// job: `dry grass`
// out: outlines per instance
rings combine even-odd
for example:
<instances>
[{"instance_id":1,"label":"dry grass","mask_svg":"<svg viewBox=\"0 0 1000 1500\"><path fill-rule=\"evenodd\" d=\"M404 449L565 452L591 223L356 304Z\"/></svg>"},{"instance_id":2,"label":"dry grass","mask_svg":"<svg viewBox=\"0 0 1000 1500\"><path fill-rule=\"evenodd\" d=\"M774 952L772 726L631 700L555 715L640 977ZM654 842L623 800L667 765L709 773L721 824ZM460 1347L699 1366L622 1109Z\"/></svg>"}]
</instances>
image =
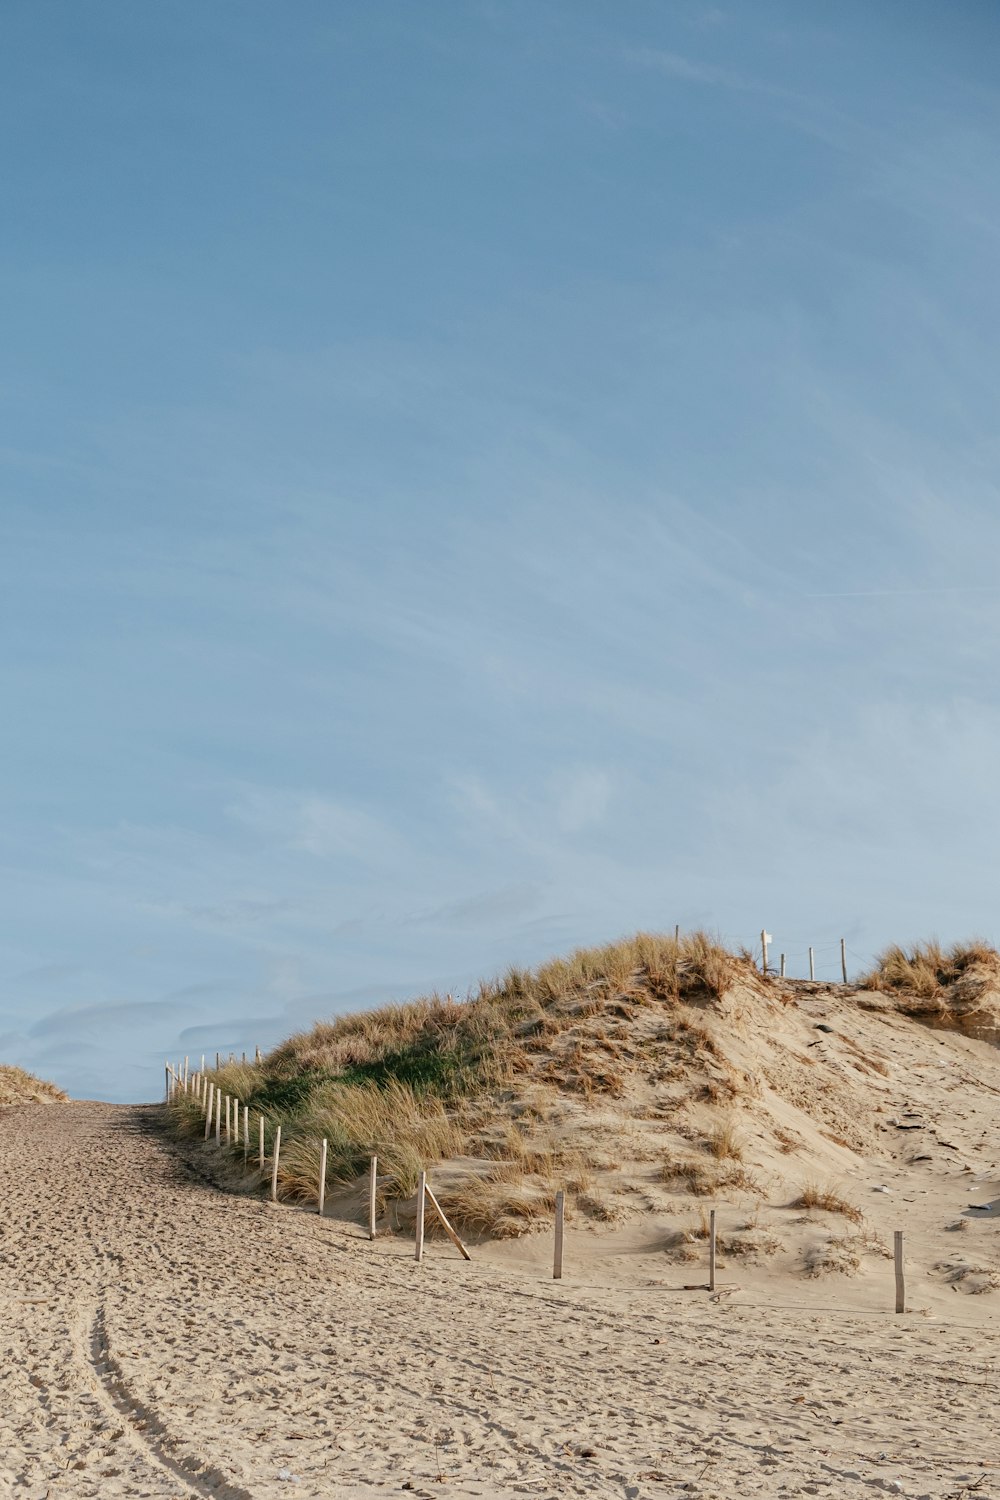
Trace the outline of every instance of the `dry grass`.
<instances>
[{"instance_id":1,"label":"dry grass","mask_svg":"<svg viewBox=\"0 0 1000 1500\"><path fill-rule=\"evenodd\" d=\"M851 1275L856 1273L860 1267L860 1247L855 1237L839 1237L831 1236L825 1240L807 1246L803 1253L803 1267L807 1276L816 1277L832 1273Z\"/></svg>"},{"instance_id":2,"label":"dry grass","mask_svg":"<svg viewBox=\"0 0 1000 1500\"><path fill-rule=\"evenodd\" d=\"M842 1196L838 1184L832 1183L821 1185L814 1182L808 1182L802 1186L799 1196L792 1202L791 1207L810 1209L814 1208L841 1215L858 1224L863 1221L863 1215L860 1209Z\"/></svg>"},{"instance_id":3,"label":"dry grass","mask_svg":"<svg viewBox=\"0 0 1000 1500\"><path fill-rule=\"evenodd\" d=\"M728 1117L718 1123L706 1136L705 1143L707 1150L718 1159L730 1159L742 1162L744 1151L742 1141L733 1119Z\"/></svg>"},{"instance_id":4,"label":"dry grass","mask_svg":"<svg viewBox=\"0 0 1000 1500\"><path fill-rule=\"evenodd\" d=\"M27 1071L12 1065L0 1065L0 1107L26 1103L66 1102L68 1097L62 1090L50 1083L39 1079Z\"/></svg>"},{"instance_id":5,"label":"dry grass","mask_svg":"<svg viewBox=\"0 0 1000 1500\"><path fill-rule=\"evenodd\" d=\"M995 974L1000 967L1000 956L992 945L982 940L957 943L947 950L935 940L912 945L909 949L893 944L878 956L874 968L860 979L859 986L866 989L893 991L927 1000L939 998L942 992L966 976L970 970L983 969Z\"/></svg>"},{"instance_id":6,"label":"dry grass","mask_svg":"<svg viewBox=\"0 0 1000 1500\"><path fill-rule=\"evenodd\" d=\"M697 1159L678 1159L668 1156L662 1161L658 1174L659 1180L676 1189L697 1196L708 1196L726 1190L760 1192L760 1183L741 1166L716 1164Z\"/></svg>"}]
</instances>

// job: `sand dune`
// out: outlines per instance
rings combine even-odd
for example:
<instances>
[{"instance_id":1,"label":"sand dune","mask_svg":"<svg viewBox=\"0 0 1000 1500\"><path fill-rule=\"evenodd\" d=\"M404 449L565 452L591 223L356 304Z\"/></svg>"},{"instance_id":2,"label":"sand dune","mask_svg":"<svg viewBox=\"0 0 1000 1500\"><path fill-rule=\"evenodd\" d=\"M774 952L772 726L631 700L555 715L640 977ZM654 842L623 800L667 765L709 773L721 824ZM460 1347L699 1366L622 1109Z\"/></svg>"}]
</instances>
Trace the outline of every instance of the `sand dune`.
<instances>
[{"instance_id":1,"label":"sand dune","mask_svg":"<svg viewBox=\"0 0 1000 1500\"><path fill-rule=\"evenodd\" d=\"M193 1144L180 1153L160 1131L163 1109L56 1103L0 1111L3 1204L0 1273L6 1347L0 1380L0 1493L38 1500L66 1496L359 1496L404 1491L425 1496L735 1496L908 1494L942 1497L1000 1494L993 1433L996 1387L993 1297L961 1295L971 1275L992 1276L995 1225L966 1205L996 1200L993 1051L978 1041L926 1033L934 1058L905 1057L908 1022L874 1015L870 1023L898 1029L897 1079L885 1078L883 1150L871 1158L866 1209L886 1229L905 1212L912 1253L909 1313L893 1316L891 1266L875 1255L855 1277L800 1275L783 1253L722 1268L717 1298L683 1286L701 1279L699 1262L672 1262L660 1249L669 1221L571 1229L565 1282L548 1280L548 1236L477 1249L470 1265L436 1241L419 1268L404 1237L366 1241L355 1225L218 1191L206 1177L213 1153ZM916 1104L937 1132L929 1163L907 1165L892 1119ZM809 1234L827 1234L825 1212L784 1210L786 1217L812 1217ZM959 1275L934 1268L949 1246L956 1262L976 1268Z\"/></svg>"}]
</instances>

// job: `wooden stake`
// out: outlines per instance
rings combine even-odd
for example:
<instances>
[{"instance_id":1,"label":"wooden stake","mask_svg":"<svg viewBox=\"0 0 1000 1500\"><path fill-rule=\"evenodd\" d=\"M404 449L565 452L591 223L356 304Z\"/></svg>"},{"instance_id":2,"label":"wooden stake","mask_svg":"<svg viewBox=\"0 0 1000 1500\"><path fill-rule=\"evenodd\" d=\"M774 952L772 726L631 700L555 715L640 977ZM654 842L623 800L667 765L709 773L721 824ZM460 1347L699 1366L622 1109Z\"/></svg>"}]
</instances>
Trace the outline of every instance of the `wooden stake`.
<instances>
[{"instance_id":1,"label":"wooden stake","mask_svg":"<svg viewBox=\"0 0 1000 1500\"><path fill-rule=\"evenodd\" d=\"M206 1115L205 1124L205 1140L209 1139L212 1121L214 1084L210 1082L208 1086Z\"/></svg>"},{"instance_id":2,"label":"wooden stake","mask_svg":"<svg viewBox=\"0 0 1000 1500\"><path fill-rule=\"evenodd\" d=\"M560 1190L556 1193L555 1208L555 1221L553 1279L562 1279L563 1271L565 1196L564 1191Z\"/></svg>"},{"instance_id":3,"label":"wooden stake","mask_svg":"<svg viewBox=\"0 0 1000 1500\"><path fill-rule=\"evenodd\" d=\"M280 1124L276 1129L273 1156L271 1186L271 1202L277 1202L277 1189L281 1134Z\"/></svg>"},{"instance_id":4,"label":"wooden stake","mask_svg":"<svg viewBox=\"0 0 1000 1500\"><path fill-rule=\"evenodd\" d=\"M762 956L762 974L766 979L768 966L768 945L769 935L765 930L761 930Z\"/></svg>"},{"instance_id":5,"label":"wooden stake","mask_svg":"<svg viewBox=\"0 0 1000 1500\"><path fill-rule=\"evenodd\" d=\"M424 1242L425 1214L426 1184L426 1170L420 1172L418 1192L416 1228L415 1258L418 1263L422 1261Z\"/></svg>"},{"instance_id":6,"label":"wooden stake","mask_svg":"<svg viewBox=\"0 0 1000 1500\"><path fill-rule=\"evenodd\" d=\"M841 953L841 958L843 982L846 985L848 981L846 957L846 941L842 937L840 941Z\"/></svg>"},{"instance_id":7,"label":"wooden stake","mask_svg":"<svg viewBox=\"0 0 1000 1500\"><path fill-rule=\"evenodd\" d=\"M188 1092L189 1074L189 1057L185 1055L183 1068L184 1090Z\"/></svg>"},{"instance_id":8,"label":"wooden stake","mask_svg":"<svg viewBox=\"0 0 1000 1500\"><path fill-rule=\"evenodd\" d=\"M263 1114L259 1114L259 1169L263 1174L265 1162L265 1123Z\"/></svg>"},{"instance_id":9,"label":"wooden stake","mask_svg":"<svg viewBox=\"0 0 1000 1500\"><path fill-rule=\"evenodd\" d=\"M249 1108L246 1104L243 1108L243 1129L244 1161L246 1165L249 1151Z\"/></svg>"},{"instance_id":10,"label":"wooden stake","mask_svg":"<svg viewBox=\"0 0 1000 1500\"><path fill-rule=\"evenodd\" d=\"M201 1056L200 1070L203 1075L205 1072L205 1056L203 1053Z\"/></svg>"},{"instance_id":11,"label":"wooden stake","mask_svg":"<svg viewBox=\"0 0 1000 1500\"><path fill-rule=\"evenodd\" d=\"M715 1292L716 1270L716 1210L712 1209L710 1213L709 1236L709 1290Z\"/></svg>"},{"instance_id":12,"label":"wooden stake","mask_svg":"<svg viewBox=\"0 0 1000 1500\"><path fill-rule=\"evenodd\" d=\"M231 1126L230 1122L231 1110L231 1099L228 1093L225 1097L225 1133L227 1146L231 1144Z\"/></svg>"},{"instance_id":13,"label":"wooden stake","mask_svg":"<svg viewBox=\"0 0 1000 1500\"><path fill-rule=\"evenodd\" d=\"M169 1064L165 1064L165 1102L169 1105L171 1096L170 1093L170 1068Z\"/></svg>"},{"instance_id":14,"label":"wooden stake","mask_svg":"<svg viewBox=\"0 0 1000 1500\"><path fill-rule=\"evenodd\" d=\"M780 977L785 978L786 962L786 957L784 953L780 953Z\"/></svg>"},{"instance_id":15,"label":"wooden stake","mask_svg":"<svg viewBox=\"0 0 1000 1500\"><path fill-rule=\"evenodd\" d=\"M222 1095L221 1091L217 1086L215 1098L215 1138L217 1146L221 1145L221 1117Z\"/></svg>"},{"instance_id":16,"label":"wooden stake","mask_svg":"<svg viewBox=\"0 0 1000 1500\"><path fill-rule=\"evenodd\" d=\"M324 1212L328 1143L327 1138L322 1138L318 1194L318 1213L321 1217Z\"/></svg>"},{"instance_id":17,"label":"wooden stake","mask_svg":"<svg viewBox=\"0 0 1000 1500\"><path fill-rule=\"evenodd\" d=\"M216 1072L218 1072L220 1068L220 1055L217 1050L216 1055L215 1068Z\"/></svg>"},{"instance_id":18,"label":"wooden stake","mask_svg":"<svg viewBox=\"0 0 1000 1500\"><path fill-rule=\"evenodd\" d=\"M259 1046L255 1047L255 1062L258 1066L261 1061L261 1052Z\"/></svg>"},{"instance_id":19,"label":"wooden stake","mask_svg":"<svg viewBox=\"0 0 1000 1500\"><path fill-rule=\"evenodd\" d=\"M895 1305L896 1314L905 1313L905 1292L903 1246L903 1231L898 1230L894 1232Z\"/></svg>"},{"instance_id":20,"label":"wooden stake","mask_svg":"<svg viewBox=\"0 0 1000 1500\"><path fill-rule=\"evenodd\" d=\"M680 933L680 929L679 924L675 924L675 945L679 945Z\"/></svg>"},{"instance_id":21,"label":"wooden stake","mask_svg":"<svg viewBox=\"0 0 1000 1500\"><path fill-rule=\"evenodd\" d=\"M429 1185L425 1185L425 1192L436 1212L446 1233L467 1261L471 1261L472 1258L463 1242L448 1221L437 1199Z\"/></svg>"},{"instance_id":22,"label":"wooden stake","mask_svg":"<svg viewBox=\"0 0 1000 1500\"><path fill-rule=\"evenodd\" d=\"M370 1162L369 1185L369 1237L373 1242L376 1237L376 1196L377 1174L377 1156L372 1156Z\"/></svg>"},{"instance_id":23,"label":"wooden stake","mask_svg":"<svg viewBox=\"0 0 1000 1500\"><path fill-rule=\"evenodd\" d=\"M815 981L814 947L809 947L808 953L809 957L809 976L811 981Z\"/></svg>"},{"instance_id":24,"label":"wooden stake","mask_svg":"<svg viewBox=\"0 0 1000 1500\"><path fill-rule=\"evenodd\" d=\"M246 1054L245 1049L242 1053L242 1064L245 1065L246 1063Z\"/></svg>"}]
</instances>

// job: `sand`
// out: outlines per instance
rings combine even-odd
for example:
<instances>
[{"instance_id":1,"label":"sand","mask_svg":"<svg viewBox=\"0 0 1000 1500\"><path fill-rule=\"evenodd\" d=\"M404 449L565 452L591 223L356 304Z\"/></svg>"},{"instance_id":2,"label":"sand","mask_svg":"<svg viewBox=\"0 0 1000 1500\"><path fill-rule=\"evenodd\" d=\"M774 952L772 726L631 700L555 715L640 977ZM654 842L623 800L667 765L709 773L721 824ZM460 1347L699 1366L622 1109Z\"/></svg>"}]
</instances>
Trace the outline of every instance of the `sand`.
<instances>
[{"instance_id":1,"label":"sand","mask_svg":"<svg viewBox=\"0 0 1000 1500\"><path fill-rule=\"evenodd\" d=\"M673 1264L650 1246L650 1226L617 1228L602 1237L569 1231L565 1282L548 1279L546 1236L475 1253L468 1265L447 1242L432 1242L419 1268L405 1239L366 1240L356 1225L219 1191L204 1175L198 1149L181 1156L160 1132L162 1109L74 1103L0 1111L0 1298L5 1336L0 1391L0 1494L22 1497L321 1497L407 1493L423 1496L734 1496L1000 1496L993 1298L956 1295L947 1280L916 1274L907 1315L893 1316L891 1264L880 1259L863 1281L796 1278L777 1264L723 1267L717 1297L683 1287L704 1275L700 1264ZM939 1187L927 1223L968 1202L968 1177Z\"/></svg>"}]
</instances>

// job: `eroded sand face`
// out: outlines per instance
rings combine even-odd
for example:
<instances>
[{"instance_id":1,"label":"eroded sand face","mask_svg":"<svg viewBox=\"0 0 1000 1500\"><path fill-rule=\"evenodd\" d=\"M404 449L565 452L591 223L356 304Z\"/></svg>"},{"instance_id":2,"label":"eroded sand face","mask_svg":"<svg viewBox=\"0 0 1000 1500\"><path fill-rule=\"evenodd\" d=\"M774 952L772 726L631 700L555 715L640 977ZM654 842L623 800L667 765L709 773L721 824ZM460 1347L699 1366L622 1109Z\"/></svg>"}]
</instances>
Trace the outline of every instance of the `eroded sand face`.
<instances>
[{"instance_id":1,"label":"eroded sand face","mask_svg":"<svg viewBox=\"0 0 1000 1500\"><path fill-rule=\"evenodd\" d=\"M156 1109L58 1103L0 1113L3 1196L0 1283L5 1349L0 1381L0 1493L27 1497L180 1496L329 1497L408 1491L423 1496L664 1496L827 1495L996 1496L994 1318L982 1299L956 1298L958 1323L932 1308L925 1313L830 1310L822 1285L750 1287L712 1302L706 1292L681 1290L698 1273L643 1254L570 1258L565 1283L552 1284L536 1260L505 1266L481 1253L467 1266L448 1245L432 1243L420 1268L405 1240L366 1241L354 1226L217 1192L158 1135ZM719 1284L740 1284L735 1268Z\"/></svg>"}]
</instances>

